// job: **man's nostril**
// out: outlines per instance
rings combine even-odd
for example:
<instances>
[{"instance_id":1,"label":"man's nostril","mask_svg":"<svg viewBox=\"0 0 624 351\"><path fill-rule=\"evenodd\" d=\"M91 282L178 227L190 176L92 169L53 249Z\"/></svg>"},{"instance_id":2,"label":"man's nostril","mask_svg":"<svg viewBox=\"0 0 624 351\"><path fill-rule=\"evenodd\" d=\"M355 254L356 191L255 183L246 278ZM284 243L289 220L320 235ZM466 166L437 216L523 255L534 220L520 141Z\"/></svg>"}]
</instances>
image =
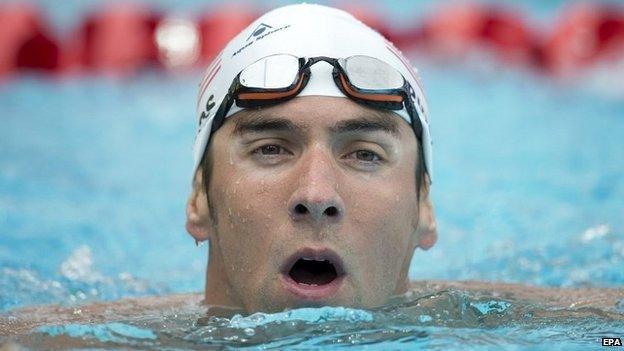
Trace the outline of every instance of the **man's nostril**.
<instances>
[{"instance_id":1,"label":"man's nostril","mask_svg":"<svg viewBox=\"0 0 624 351\"><path fill-rule=\"evenodd\" d=\"M338 213L338 209L335 207L334 206L330 206L325 210L325 214L330 217L336 216Z\"/></svg>"},{"instance_id":2,"label":"man's nostril","mask_svg":"<svg viewBox=\"0 0 624 351\"><path fill-rule=\"evenodd\" d=\"M295 206L294 210L296 214L306 214L308 212L307 208L303 205L301 204L299 204Z\"/></svg>"}]
</instances>

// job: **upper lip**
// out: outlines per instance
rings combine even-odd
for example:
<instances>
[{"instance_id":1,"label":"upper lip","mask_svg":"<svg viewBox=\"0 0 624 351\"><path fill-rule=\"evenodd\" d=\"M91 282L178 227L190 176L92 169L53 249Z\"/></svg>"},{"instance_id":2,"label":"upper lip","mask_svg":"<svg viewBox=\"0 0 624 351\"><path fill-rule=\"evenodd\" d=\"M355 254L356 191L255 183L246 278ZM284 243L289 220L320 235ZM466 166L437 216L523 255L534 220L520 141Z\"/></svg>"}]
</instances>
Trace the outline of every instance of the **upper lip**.
<instances>
[{"instance_id":1,"label":"upper lip","mask_svg":"<svg viewBox=\"0 0 624 351\"><path fill-rule=\"evenodd\" d=\"M344 275L344 265L340 256L334 251L328 248L323 248L305 247L298 250L286 259L281 270L284 274L288 275L291 269L299 259L305 258L320 261L328 260L334 267L338 276Z\"/></svg>"}]
</instances>

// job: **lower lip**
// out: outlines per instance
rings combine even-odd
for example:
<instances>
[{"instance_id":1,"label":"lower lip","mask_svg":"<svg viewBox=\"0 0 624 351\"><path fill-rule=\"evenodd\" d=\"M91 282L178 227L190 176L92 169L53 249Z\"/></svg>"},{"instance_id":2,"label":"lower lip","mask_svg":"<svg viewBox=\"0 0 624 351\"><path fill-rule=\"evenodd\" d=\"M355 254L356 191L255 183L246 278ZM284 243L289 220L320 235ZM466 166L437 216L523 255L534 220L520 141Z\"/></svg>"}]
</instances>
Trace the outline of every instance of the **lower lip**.
<instances>
[{"instance_id":1,"label":"lower lip","mask_svg":"<svg viewBox=\"0 0 624 351\"><path fill-rule=\"evenodd\" d=\"M320 285L310 285L297 283L287 274L281 274L281 280L286 290L287 290L299 298L306 300L320 300L328 298L335 294L342 284L344 276L339 276L328 284Z\"/></svg>"}]
</instances>

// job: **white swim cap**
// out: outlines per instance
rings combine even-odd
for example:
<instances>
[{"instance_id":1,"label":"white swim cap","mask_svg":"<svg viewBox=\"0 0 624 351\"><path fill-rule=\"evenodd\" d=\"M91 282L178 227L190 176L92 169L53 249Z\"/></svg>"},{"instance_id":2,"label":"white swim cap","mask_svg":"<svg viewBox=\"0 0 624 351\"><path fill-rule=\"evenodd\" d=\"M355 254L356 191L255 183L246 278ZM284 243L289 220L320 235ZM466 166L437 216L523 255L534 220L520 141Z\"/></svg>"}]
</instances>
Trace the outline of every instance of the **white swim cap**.
<instances>
[{"instance_id":1,"label":"white swim cap","mask_svg":"<svg viewBox=\"0 0 624 351\"><path fill-rule=\"evenodd\" d=\"M199 166L209 139L214 116L237 74L251 64L262 58L275 54L288 54L299 57L310 57L325 56L335 58L344 58L356 55L370 56L385 62L400 72L415 92L414 102L422 125L422 143L425 167L431 181L432 178L432 147L428 121L428 109L423 88L416 71L398 49L377 32L364 24L345 11L321 5L299 4L286 6L270 11L256 20L231 40L209 66L200 85L197 107L197 115L200 122L194 145L194 171ZM307 96L311 95L324 96L346 97L338 88L332 77L332 65L323 62L311 66L311 74L309 82L298 96ZM393 111L411 124L412 122L407 109ZM234 104L227 113L226 118L242 109Z\"/></svg>"}]
</instances>

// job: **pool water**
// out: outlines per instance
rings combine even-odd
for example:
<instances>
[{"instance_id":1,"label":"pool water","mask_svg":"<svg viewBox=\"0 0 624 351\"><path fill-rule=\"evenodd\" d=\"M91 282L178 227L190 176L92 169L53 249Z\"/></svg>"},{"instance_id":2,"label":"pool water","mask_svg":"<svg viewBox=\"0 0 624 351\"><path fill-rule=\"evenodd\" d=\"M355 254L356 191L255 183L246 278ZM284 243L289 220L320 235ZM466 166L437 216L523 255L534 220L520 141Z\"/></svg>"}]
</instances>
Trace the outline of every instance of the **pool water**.
<instances>
[{"instance_id":1,"label":"pool water","mask_svg":"<svg viewBox=\"0 0 624 351\"><path fill-rule=\"evenodd\" d=\"M205 317L205 309L171 311L156 316L145 314L112 322L81 324L47 325L36 328L30 335L19 337L15 340L26 347L45 348L49 345L66 348L109 349L113 348L172 349L180 350L245 348L262 350L292 348L317 350L352 346L376 350L410 350L416 348L443 350L458 348L466 350L479 349L525 348L549 350L562 350L596 348L601 337L619 337L624 329L624 318L619 313L607 313L592 309L567 310L547 308L485 295L470 294L454 290L445 290L432 293L406 295L381 308L370 310L362 310L340 307L302 308L273 314L257 313L247 316L237 314L227 317Z\"/></svg>"},{"instance_id":2,"label":"pool water","mask_svg":"<svg viewBox=\"0 0 624 351\"><path fill-rule=\"evenodd\" d=\"M0 86L0 313L8 314L19 308L43 304L78 305L85 302L203 290L207 246L197 247L184 229L185 200L189 190L192 164L191 148L196 124L194 105L200 73L169 74L145 72L131 78L86 77L63 79L29 76ZM578 81L571 86L522 70L501 70L499 66L445 67L414 57L427 88L434 141L435 180L432 191L440 236L437 245L428 252L416 251L409 274L411 279L490 280L553 287L620 287L624 285L624 104L621 93L624 83L612 85L594 77L589 90ZM497 349L504 347L555 349L597 347L600 336L624 336L623 317L598 311L567 310L559 314L542 306L455 291L445 291L411 297L400 304L371 312L340 308L302 309L271 315L261 314L209 320L202 319L200 310L164 316L151 316L102 324L45 326L35 331L32 340L79 340L94 348L128 347L157 348L249 347L276 348L291 346L318 348L364 345L374 349L455 348ZM74 23L78 17L56 2L40 0L58 22ZM559 3L527 2L542 9L536 16L551 19ZM194 1L181 1L189 7L198 6ZM387 8L400 11L400 4Z\"/></svg>"}]
</instances>

